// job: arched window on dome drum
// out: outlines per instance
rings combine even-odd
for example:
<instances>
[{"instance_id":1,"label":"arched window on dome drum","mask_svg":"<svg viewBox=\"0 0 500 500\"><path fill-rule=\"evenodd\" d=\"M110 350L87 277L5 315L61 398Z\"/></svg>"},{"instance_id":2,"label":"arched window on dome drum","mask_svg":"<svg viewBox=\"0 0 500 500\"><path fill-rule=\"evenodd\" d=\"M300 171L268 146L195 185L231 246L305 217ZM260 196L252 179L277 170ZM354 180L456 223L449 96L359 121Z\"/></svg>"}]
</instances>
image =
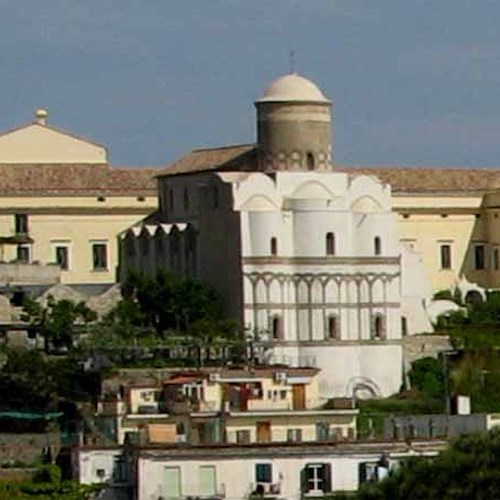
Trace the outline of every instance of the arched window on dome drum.
<instances>
[{"instance_id":1,"label":"arched window on dome drum","mask_svg":"<svg viewBox=\"0 0 500 500\"><path fill-rule=\"evenodd\" d=\"M279 315L275 315L272 317L271 326L271 331L272 339L274 340L278 340L282 339L282 334L283 334L281 317Z\"/></svg>"},{"instance_id":2,"label":"arched window on dome drum","mask_svg":"<svg viewBox=\"0 0 500 500\"><path fill-rule=\"evenodd\" d=\"M315 160L314 155L310 152L308 152L306 156L306 162L308 171L309 170L314 170L315 168Z\"/></svg>"},{"instance_id":3,"label":"arched window on dome drum","mask_svg":"<svg viewBox=\"0 0 500 500\"><path fill-rule=\"evenodd\" d=\"M374 254L377 255L381 255L381 240L379 236L376 236L374 239Z\"/></svg>"},{"instance_id":4,"label":"arched window on dome drum","mask_svg":"<svg viewBox=\"0 0 500 500\"><path fill-rule=\"evenodd\" d=\"M272 256L276 256L277 254L277 239L276 237L272 237L270 241L270 251Z\"/></svg>"},{"instance_id":5,"label":"arched window on dome drum","mask_svg":"<svg viewBox=\"0 0 500 500\"><path fill-rule=\"evenodd\" d=\"M338 317L335 315L330 315L328 318L327 329L328 327L327 334L327 338L331 340L339 340L340 338L339 324Z\"/></svg>"},{"instance_id":6,"label":"arched window on dome drum","mask_svg":"<svg viewBox=\"0 0 500 500\"><path fill-rule=\"evenodd\" d=\"M326 242L326 254L329 255L335 255L335 237L334 233L330 232L329 231L326 235L325 244Z\"/></svg>"}]
</instances>

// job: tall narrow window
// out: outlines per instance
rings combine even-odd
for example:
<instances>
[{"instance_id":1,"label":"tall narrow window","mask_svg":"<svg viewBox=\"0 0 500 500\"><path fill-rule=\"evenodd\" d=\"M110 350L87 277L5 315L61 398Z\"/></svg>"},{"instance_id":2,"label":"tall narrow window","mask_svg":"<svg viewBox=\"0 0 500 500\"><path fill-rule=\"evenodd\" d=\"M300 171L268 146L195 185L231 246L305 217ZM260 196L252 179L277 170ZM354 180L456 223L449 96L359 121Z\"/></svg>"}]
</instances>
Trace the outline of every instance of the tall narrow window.
<instances>
[{"instance_id":1,"label":"tall narrow window","mask_svg":"<svg viewBox=\"0 0 500 500\"><path fill-rule=\"evenodd\" d=\"M326 254L329 255L335 255L335 237L334 233L330 232L329 231L326 235Z\"/></svg>"},{"instance_id":2,"label":"tall narrow window","mask_svg":"<svg viewBox=\"0 0 500 500\"><path fill-rule=\"evenodd\" d=\"M493 266L494 270L499 270L500 266L500 253L498 248L495 248L493 251Z\"/></svg>"},{"instance_id":3,"label":"tall narrow window","mask_svg":"<svg viewBox=\"0 0 500 500\"><path fill-rule=\"evenodd\" d=\"M15 214L15 233L18 234L26 234L29 232L28 223L28 215L26 214Z\"/></svg>"},{"instance_id":4,"label":"tall narrow window","mask_svg":"<svg viewBox=\"0 0 500 500\"><path fill-rule=\"evenodd\" d=\"M381 255L381 240L379 236L376 236L374 239L374 254L377 255Z\"/></svg>"},{"instance_id":5,"label":"tall narrow window","mask_svg":"<svg viewBox=\"0 0 500 500\"><path fill-rule=\"evenodd\" d=\"M272 483L272 463L256 463L255 466L255 483Z\"/></svg>"},{"instance_id":6,"label":"tall narrow window","mask_svg":"<svg viewBox=\"0 0 500 500\"><path fill-rule=\"evenodd\" d=\"M384 317L380 314L376 314L373 319L372 330L372 336L375 340L376 339L380 340L385 338L385 330Z\"/></svg>"},{"instance_id":7,"label":"tall narrow window","mask_svg":"<svg viewBox=\"0 0 500 500\"><path fill-rule=\"evenodd\" d=\"M62 246L57 245L59 246L55 246L55 256L56 262L62 270L68 270L69 268L69 251L67 246Z\"/></svg>"},{"instance_id":8,"label":"tall narrow window","mask_svg":"<svg viewBox=\"0 0 500 500\"><path fill-rule=\"evenodd\" d=\"M407 336L408 334L408 327L407 318L404 316L402 316L401 319L401 333L403 337Z\"/></svg>"},{"instance_id":9,"label":"tall narrow window","mask_svg":"<svg viewBox=\"0 0 500 500\"><path fill-rule=\"evenodd\" d=\"M270 241L270 249L272 257L277 255L277 239L276 237L272 237Z\"/></svg>"},{"instance_id":10,"label":"tall narrow window","mask_svg":"<svg viewBox=\"0 0 500 500\"><path fill-rule=\"evenodd\" d=\"M307 464L301 475L302 477L302 490L304 493L317 494L323 493L331 491L331 465L327 463L318 463L316 464Z\"/></svg>"},{"instance_id":11,"label":"tall narrow window","mask_svg":"<svg viewBox=\"0 0 500 500\"><path fill-rule=\"evenodd\" d=\"M338 324L338 320L337 316L331 314L328 318L328 338L331 339L338 339L339 337Z\"/></svg>"},{"instance_id":12,"label":"tall narrow window","mask_svg":"<svg viewBox=\"0 0 500 500\"><path fill-rule=\"evenodd\" d=\"M441 245L440 246L440 251L441 269L451 269L451 246L448 244L443 244Z\"/></svg>"},{"instance_id":13,"label":"tall narrow window","mask_svg":"<svg viewBox=\"0 0 500 500\"><path fill-rule=\"evenodd\" d=\"M308 152L306 156L306 162L308 171L309 170L314 170L315 166L315 160L314 155L310 152Z\"/></svg>"},{"instance_id":14,"label":"tall narrow window","mask_svg":"<svg viewBox=\"0 0 500 500\"><path fill-rule=\"evenodd\" d=\"M481 270L485 269L485 246L483 245L476 245L474 248L474 253L475 269L477 270Z\"/></svg>"},{"instance_id":15,"label":"tall narrow window","mask_svg":"<svg viewBox=\"0 0 500 500\"><path fill-rule=\"evenodd\" d=\"M282 338L282 330L281 317L276 315L272 317L272 325L271 329L272 337L274 340L278 340Z\"/></svg>"},{"instance_id":16,"label":"tall narrow window","mask_svg":"<svg viewBox=\"0 0 500 500\"><path fill-rule=\"evenodd\" d=\"M108 264L107 243L92 243L92 254L93 270L108 270Z\"/></svg>"},{"instance_id":17,"label":"tall narrow window","mask_svg":"<svg viewBox=\"0 0 500 500\"><path fill-rule=\"evenodd\" d=\"M163 496L170 498L179 498L182 496L181 479L181 472L179 467L164 467L164 484L163 488L164 492Z\"/></svg>"},{"instance_id":18,"label":"tall narrow window","mask_svg":"<svg viewBox=\"0 0 500 500\"><path fill-rule=\"evenodd\" d=\"M29 263L30 261L30 247L26 245L18 245L17 248L17 254L16 256L18 261L22 263Z\"/></svg>"}]
</instances>

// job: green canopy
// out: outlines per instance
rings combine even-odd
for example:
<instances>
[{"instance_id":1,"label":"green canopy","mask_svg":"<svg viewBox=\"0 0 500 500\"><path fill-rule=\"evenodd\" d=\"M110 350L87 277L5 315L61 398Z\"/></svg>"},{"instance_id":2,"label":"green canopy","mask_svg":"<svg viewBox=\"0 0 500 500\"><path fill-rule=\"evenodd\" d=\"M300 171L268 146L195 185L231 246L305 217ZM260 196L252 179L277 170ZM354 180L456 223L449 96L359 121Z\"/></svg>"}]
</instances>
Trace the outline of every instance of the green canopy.
<instances>
[{"instance_id":1,"label":"green canopy","mask_svg":"<svg viewBox=\"0 0 500 500\"><path fill-rule=\"evenodd\" d=\"M0 418L24 419L29 420L37 420L41 419L46 420L54 419L58 418L64 414L61 412L57 412L39 413L31 412L9 411L0 412Z\"/></svg>"}]
</instances>

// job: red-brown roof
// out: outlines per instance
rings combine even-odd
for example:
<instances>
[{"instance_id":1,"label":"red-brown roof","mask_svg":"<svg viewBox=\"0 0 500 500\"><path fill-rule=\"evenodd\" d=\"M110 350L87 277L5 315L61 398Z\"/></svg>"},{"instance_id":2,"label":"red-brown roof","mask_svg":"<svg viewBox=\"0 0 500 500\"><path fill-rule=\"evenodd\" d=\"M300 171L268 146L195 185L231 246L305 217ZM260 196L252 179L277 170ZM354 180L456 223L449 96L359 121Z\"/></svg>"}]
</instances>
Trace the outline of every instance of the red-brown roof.
<instances>
[{"instance_id":1,"label":"red-brown roof","mask_svg":"<svg viewBox=\"0 0 500 500\"><path fill-rule=\"evenodd\" d=\"M385 183L390 184L394 193L458 193L483 191L500 187L500 168L458 168L436 167L382 167L378 166L368 167L333 165L333 171L377 176ZM253 171L257 169L257 149L255 145L248 144L216 148L198 149L186 154L160 172L160 176L180 175L206 171L223 171L232 170Z\"/></svg>"},{"instance_id":2,"label":"red-brown roof","mask_svg":"<svg viewBox=\"0 0 500 500\"><path fill-rule=\"evenodd\" d=\"M114 168L107 164L0 164L0 195L6 196L25 195L49 196L53 195L66 196L109 195L111 196L128 195L156 196L156 186L155 177L160 169L148 168Z\"/></svg>"}]
</instances>

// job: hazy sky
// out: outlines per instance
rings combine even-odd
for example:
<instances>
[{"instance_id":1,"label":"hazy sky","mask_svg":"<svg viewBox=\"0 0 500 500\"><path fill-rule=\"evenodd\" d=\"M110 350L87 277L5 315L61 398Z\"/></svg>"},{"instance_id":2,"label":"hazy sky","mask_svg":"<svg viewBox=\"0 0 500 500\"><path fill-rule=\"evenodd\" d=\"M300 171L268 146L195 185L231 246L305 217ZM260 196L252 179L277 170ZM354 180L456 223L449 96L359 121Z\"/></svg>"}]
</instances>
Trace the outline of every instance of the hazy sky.
<instances>
[{"instance_id":1,"label":"hazy sky","mask_svg":"<svg viewBox=\"0 0 500 500\"><path fill-rule=\"evenodd\" d=\"M314 80L334 102L335 128L334 156L336 163L374 165L500 166L500 0L0 0L1 99L0 130L8 129L31 120L34 108L48 107L50 123L107 145L113 165L165 165L189 149L255 141L255 115L252 102L272 79L289 71L289 51L295 49L298 72Z\"/></svg>"}]
</instances>

